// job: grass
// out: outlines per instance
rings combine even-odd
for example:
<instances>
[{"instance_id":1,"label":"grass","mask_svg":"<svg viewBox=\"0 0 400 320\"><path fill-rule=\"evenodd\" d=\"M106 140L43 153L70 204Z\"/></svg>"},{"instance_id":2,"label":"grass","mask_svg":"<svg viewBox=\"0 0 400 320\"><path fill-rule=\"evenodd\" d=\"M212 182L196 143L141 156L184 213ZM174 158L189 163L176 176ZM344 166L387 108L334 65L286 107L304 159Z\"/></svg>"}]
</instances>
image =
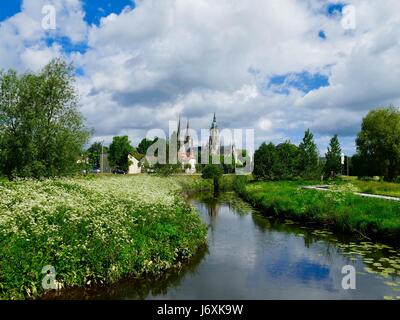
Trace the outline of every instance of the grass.
<instances>
[{"instance_id":1,"label":"grass","mask_svg":"<svg viewBox=\"0 0 400 320\"><path fill-rule=\"evenodd\" d=\"M352 182L358 189L359 191L364 193L380 195L396 197L400 197L400 183L394 183L374 181L368 181L356 180Z\"/></svg>"},{"instance_id":2,"label":"grass","mask_svg":"<svg viewBox=\"0 0 400 320\"><path fill-rule=\"evenodd\" d=\"M202 223L195 210L187 204L181 195L182 189L180 182L173 178L163 178L142 175L131 177L124 176L73 178L38 181L24 180L9 182L0 180L0 299L20 299L34 297L42 293L42 268L47 265L55 266L57 280L63 287L80 286L98 283L111 283L128 276L139 278L145 275L158 275L171 268L179 268L184 261L194 256L206 242L206 228Z\"/></svg>"},{"instance_id":3,"label":"grass","mask_svg":"<svg viewBox=\"0 0 400 320\"><path fill-rule=\"evenodd\" d=\"M353 194L356 189L352 184L348 183L332 187L334 192L328 191L304 190L300 186L316 184L311 182L254 182L245 186L241 191L242 197L253 205L264 211L302 221L310 221L331 226L338 231L356 233L365 237L389 241L397 243L400 235L400 203L378 199L363 198Z\"/></svg>"}]
</instances>

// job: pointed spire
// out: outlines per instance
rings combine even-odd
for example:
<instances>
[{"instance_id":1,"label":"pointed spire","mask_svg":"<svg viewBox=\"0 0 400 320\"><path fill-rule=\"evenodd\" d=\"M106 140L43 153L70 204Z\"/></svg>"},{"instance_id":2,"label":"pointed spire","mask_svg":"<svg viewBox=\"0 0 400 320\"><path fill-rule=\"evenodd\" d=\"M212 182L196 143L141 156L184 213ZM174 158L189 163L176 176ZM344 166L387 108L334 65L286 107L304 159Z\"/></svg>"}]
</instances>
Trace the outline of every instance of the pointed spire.
<instances>
[{"instance_id":1,"label":"pointed spire","mask_svg":"<svg viewBox=\"0 0 400 320\"><path fill-rule=\"evenodd\" d=\"M214 111L214 115L212 124L211 129L215 129L218 128L217 125L216 117L216 113Z\"/></svg>"}]
</instances>

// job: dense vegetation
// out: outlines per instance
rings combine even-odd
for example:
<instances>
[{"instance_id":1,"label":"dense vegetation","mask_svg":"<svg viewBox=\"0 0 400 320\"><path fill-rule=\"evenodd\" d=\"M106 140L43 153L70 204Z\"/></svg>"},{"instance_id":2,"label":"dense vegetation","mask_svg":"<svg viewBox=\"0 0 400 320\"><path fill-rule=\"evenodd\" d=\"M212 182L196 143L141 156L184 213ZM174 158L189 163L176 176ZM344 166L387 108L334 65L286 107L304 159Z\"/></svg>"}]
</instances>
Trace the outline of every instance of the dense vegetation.
<instances>
[{"instance_id":1,"label":"dense vegetation","mask_svg":"<svg viewBox=\"0 0 400 320\"><path fill-rule=\"evenodd\" d=\"M287 141L276 146L271 143L267 144L263 143L254 155L254 176L260 180L287 180L300 178L311 179L319 179L323 168L320 162L317 147L313 139L313 135L309 129L305 133L302 143L298 146L295 145Z\"/></svg>"},{"instance_id":2,"label":"dense vegetation","mask_svg":"<svg viewBox=\"0 0 400 320\"><path fill-rule=\"evenodd\" d=\"M287 216L293 219L316 222L328 225L339 231L356 233L367 238L383 239L396 242L400 235L400 202L388 201L377 199L364 198L353 194L357 190L352 184L348 183L333 186L331 191L304 190L301 186L314 183L297 181L298 182L254 182L237 188L244 199L264 211L279 216Z\"/></svg>"},{"instance_id":3,"label":"dense vegetation","mask_svg":"<svg viewBox=\"0 0 400 320\"><path fill-rule=\"evenodd\" d=\"M64 179L37 181L30 180L4 181L0 182L0 269L0 298L20 298L34 296L42 291L41 282L44 275L40 273L45 265L55 266L57 281L64 286L83 286L100 282L109 283L127 276L139 277L145 274L158 274L169 268L179 267L184 260L193 256L206 241L206 230L193 208L188 206L180 194L182 190L179 182L173 179L153 177L143 175L131 177L109 177Z\"/></svg>"},{"instance_id":4,"label":"dense vegetation","mask_svg":"<svg viewBox=\"0 0 400 320\"><path fill-rule=\"evenodd\" d=\"M79 168L77 161L89 136L89 132L84 125L82 116L78 111L78 99L74 83L74 68L59 60L54 60L38 73L27 73L19 76L15 71L0 72L0 173L10 178L19 177L48 177L66 175L76 172Z\"/></svg>"},{"instance_id":5,"label":"dense vegetation","mask_svg":"<svg viewBox=\"0 0 400 320\"><path fill-rule=\"evenodd\" d=\"M367 176L382 176L389 181L395 181L400 175L400 109L392 107L388 108L384 108L371 111L363 120L361 130L356 140L357 148L357 154L353 157L353 161L354 174L360 177Z\"/></svg>"}]
</instances>

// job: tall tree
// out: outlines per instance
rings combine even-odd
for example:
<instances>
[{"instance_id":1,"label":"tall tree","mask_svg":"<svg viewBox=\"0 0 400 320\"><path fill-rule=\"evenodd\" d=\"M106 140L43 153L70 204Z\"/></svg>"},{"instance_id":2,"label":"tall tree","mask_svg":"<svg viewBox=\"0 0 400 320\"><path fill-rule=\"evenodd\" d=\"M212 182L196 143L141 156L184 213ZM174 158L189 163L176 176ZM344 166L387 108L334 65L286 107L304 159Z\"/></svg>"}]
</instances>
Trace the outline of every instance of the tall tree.
<instances>
[{"instance_id":1,"label":"tall tree","mask_svg":"<svg viewBox=\"0 0 400 320\"><path fill-rule=\"evenodd\" d=\"M300 157L300 163L299 168L301 173L303 177L308 178L316 178L319 174L319 159L318 150L316 145L314 141L312 133L309 128L305 133L302 143L299 145Z\"/></svg>"},{"instance_id":2,"label":"tall tree","mask_svg":"<svg viewBox=\"0 0 400 320\"><path fill-rule=\"evenodd\" d=\"M253 172L254 176L258 179L267 179L272 180L276 178L274 172L273 168L277 161L277 155L275 146L271 143L268 144L264 143L259 147L259 149L255 151L254 158L254 168Z\"/></svg>"},{"instance_id":3,"label":"tall tree","mask_svg":"<svg viewBox=\"0 0 400 320\"><path fill-rule=\"evenodd\" d=\"M103 147L101 142L95 142L88 148L87 153L88 158L90 166L93 168L100 168L100 160L102 151L105 152L106 152L106 147Z\"/></svg>"},{"instance_id":4,"label":"tall tree","mask_svg":"<svg viewBox=\"0 0 400 320\"><path fill-rule=\"evenodd\" d=\"M109 148L109 152L108 159L111 165L125 171L128 171L130 164L128 157L130 153L134 152L134 148L132 147L130 142L128 136L117 136L112 138L113 140Z\"/></svg>"},{"instance_id":5,"label":"tall tree","mask_svg":"<svg viewBox=\"0 0 400 320\"><path fill-rule=\"evenodd\" d=\"M326 162L324 168L325 174L328 176L332 176L334 177L341 173L343 168L342 169L341 156L341 149L338 137L337 135L334 135L330 141L330 144L327 151L326 156Z\"/></svg>"},{"instance_id":6,"label":"tall tree","mask_svg":"<svg viewBox=\"0 0 400 320\"><path fill-rule=\"evenodd\" d=\"M27 73L19 76L16 71L0 72L0 171L11 178L15 176L26 177L46 177L70 174L78 170L77 159L82 153L83 147L91 134L85 127L82 115L78 112L78 96L74 84L74 68L61 60L57 59L51 62L38 73Z\"/></svg>"},{"instance_id":7,"label":"tall tree","mask_svg":"<svg viewBox=\"0 0 400 320\"><path fill-rule=\"evenodd\" d=\"M141 141L138 146L137 151L137 152L141 154L146 155L146 153L149 147L158 141L158 140L157 136L155 139L151 140L146 138Z\"/></svg>"},{"instance_id":8,"label":"tall tree","mask_svg":"<svg viewBox=\"0 0 400 320\"><path fill-rule=\"evenodd\" d=\"M389 107L374 110L369 112L367 116L363 119L361 131L358 135L356 142L358 154L358 158L366 165L367 169L364 175L379 175L385 177L386 180L393 181L396 177L400 175L400 108Z\"/></svg>"},{"instance_id":9,"label":"tall tree","mask_svg":"<svg viewBox=\"0 0 400 320\"><path fill-rule=\"evenodd\" d=\"M276 149L278 161L274 164L273 169L276 176L283 180L295 178L299 175L299 170L300 152L298 147L288 141L280 144L276 146Z\"/></svg>"},{"instance_id":10,"label":"tall tree","mask_svg":"<svg viewBox=\"0 0 400 320\"><path fill-rule=\"evenodd\" d=\"M214 193L215 194L219 192L219 183L220 179L223 175L223 169L221 165L213 164L207 164L202 171L202 178L207 179L213 179Z\"/></svg>"}]
</instances>

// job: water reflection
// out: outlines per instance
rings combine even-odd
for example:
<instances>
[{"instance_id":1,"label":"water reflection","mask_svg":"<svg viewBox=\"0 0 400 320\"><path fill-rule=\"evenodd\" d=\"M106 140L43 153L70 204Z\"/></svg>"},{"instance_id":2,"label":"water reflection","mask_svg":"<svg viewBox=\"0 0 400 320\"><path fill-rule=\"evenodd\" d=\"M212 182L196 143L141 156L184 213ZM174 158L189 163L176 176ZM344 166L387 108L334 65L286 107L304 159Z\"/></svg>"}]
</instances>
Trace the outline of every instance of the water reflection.
<instances>
[{"instance_id":1,"label":"water reflection","mask_svg":"<svg viewBox=\"0 0 400 320\"><path fill-rule=\"evenodd\" d=\"M400 252L384 245L359 241L346 237L338 237L326 230L315 229L312 224L302 225L289 220L283 221L263 216L232 194L220 194L217 199L208 194L200 194L190 200L198 209L203 220L209 226L208 243L208 251L203 251L182 271L165 275L161 278L138 281L123 281L110 288L101 288L85 292L84 298L121 299L379 299L399 296L400 280ZM343 265L354 265L357 271L357 290L345 290L340 286L343 276L341 272ZM74 294L63 292L61 298L82 298L82 291Z\"/></svg>"}]
</instances>

